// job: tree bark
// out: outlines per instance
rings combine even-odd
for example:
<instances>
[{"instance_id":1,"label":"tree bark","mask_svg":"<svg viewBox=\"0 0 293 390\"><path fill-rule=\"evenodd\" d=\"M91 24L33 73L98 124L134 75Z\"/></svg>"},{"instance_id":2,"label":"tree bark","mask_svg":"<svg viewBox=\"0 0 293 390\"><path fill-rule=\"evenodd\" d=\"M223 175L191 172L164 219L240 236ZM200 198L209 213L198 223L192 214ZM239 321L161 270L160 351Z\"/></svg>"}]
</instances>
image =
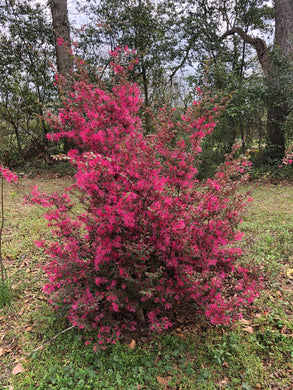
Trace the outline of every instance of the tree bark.
<instances>
[{"instance_id":1,"label":"tree bark","mask_svg":"<svg viewBox=\"0 0 293 390\"><path fill-rule=\"evenodd\" d=\"M293 47L293 0L275 0L275 37L274 44L275 48L279 49L285 54L289 56L292 61Z\"/></svg>"},{"instance_id":2,"label":"tree bark","mask_svg":"<svg viewBox=\"0 0 293 390\"><path fill-rule=\"evenodd\" d=\"M57 64L57 71L67 79L73 67L73 61L70 52L71 43L70 32L70 26L68 17L68 13L67 0L51 0L49 1L52 17L53 25L53 29L55 37L55 44ZM63 45L58 44L58 38L64 41Z\"/></svg>"},{"instance_id":3,"label":"tree bark","mask_svg":"<svg viewBox=\"0 0 293 390\"><path fill-rule=\"evenodd\" d=\"M73 59L70 52L71 46L70 30L70 26L68 14L67 0L49 0L50 7L52 16L53 25L53 29L55 37L55 45L57 65L57 70L64 78L64 82L59 87L59 93L61 98L62 98L71 91L71 87L72 85L71 81L70 74L73 68ZM66 153L73 147L73 143L68 140L69 139L64 139L64 153ZM58 39L62 39L63 43L59 44Z\"/></svg>"}]
</instances>

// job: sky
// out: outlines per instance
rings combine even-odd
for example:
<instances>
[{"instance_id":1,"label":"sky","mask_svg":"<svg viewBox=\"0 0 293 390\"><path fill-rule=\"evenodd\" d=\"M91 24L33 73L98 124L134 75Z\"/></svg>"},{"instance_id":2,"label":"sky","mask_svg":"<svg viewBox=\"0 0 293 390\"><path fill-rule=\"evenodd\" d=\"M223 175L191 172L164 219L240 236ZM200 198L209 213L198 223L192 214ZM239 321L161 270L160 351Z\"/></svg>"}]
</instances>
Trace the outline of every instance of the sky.
<instances>
[{"instance_id":1,"label":"sky","mask_svg":"<svg viewBox=\"0 0 293 390\"><path fill-rule=\"evenodd\" d=\"M88 23L88 19L86 15L85 14L81 14L77 9L76 4L76 0L67 0L68 6L68 12L70 21L72 22L74 26L76 26Z\"/></svg>"},{"instance_id":2,"label":"sky","mask_svg":"<svg viewBox=\"0 0 293 390\"><path fill-rule=\"evenodd\" d=\"M85 14L81 14L77 9L77 1L75 0L67 0L68 7L68 11L69 19L71 23L74 27L78 27L82 25L87 24L89 21L86 15ZM46 5L48 4L48 0L32 0L33 2L43 4L41 5Z\"/></svg>"}]
</instances>

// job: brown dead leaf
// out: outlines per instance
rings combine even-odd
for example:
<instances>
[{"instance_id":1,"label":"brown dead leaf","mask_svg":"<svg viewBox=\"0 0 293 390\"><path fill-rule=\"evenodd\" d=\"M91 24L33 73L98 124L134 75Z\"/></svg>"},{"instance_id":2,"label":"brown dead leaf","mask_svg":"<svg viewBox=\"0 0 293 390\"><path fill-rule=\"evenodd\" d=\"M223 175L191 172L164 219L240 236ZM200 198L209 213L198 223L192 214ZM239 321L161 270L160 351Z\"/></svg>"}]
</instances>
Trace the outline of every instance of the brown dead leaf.
<instances>
[{"instance_id":1,"label":"brown dead leaf","mask_svg":"<svg viewBox=\"0 0 293 390\"><path fill-rule=\"evenodd\" d=\"M16 375L20 373L25 371L25 370L21 363L19 363L13 368L12 373L14 375Z\"/></svg>"},{"instance_id":2,"label":"brown dead leaf","mask_svg":"<svg viewBox=\"0 0 293 390\"><path fill-rule=\"evenodd\" d=\"M27 306L26 305L22 307L22 308L18 313L19 316L22 316L24 314L24 310L25 311Z\"/></svg>"},{"instance_id":3,"label":"brown dead leaf","mask_svg":"<svg viewBox=\"0 0 293 390\"><path fill-rule=\"evenodd\" d=\"M136 345L136 342L133 338L130 343L131 344L129 344L126 346L130 349L135 349Z\"/></svg>"},{"instance_id":4,"label":"brown dead leaf","mask_svg":"<svg viewBox=\"0 0 293 390\"><path fill-rule=\"evenodd\" d=\"M185 340L188 338L182 333L177 333L176 336L180 339Z\"/></svg>"},{"instance_id":5,"label":"brown dead leaf","mask_svg":"<svg viewBox=\"0 0 293 390\"><path fill-rule=\"evenodd\" d=\"M227 378L224 379L219 382L218 381L218 385L220 389L225 388L226 388L226 387L228 383L229 382Z\"/></svg>"},{"instance_id":6,"label":"brown dead leaf","mask_svg":"<svg viewBox=\"0 0 293 390\"><path fill-rule=\"evenodd\" d=\"M238 325L235 321L234 324L233 322L230 328L231 330L235 330L238 329Z\"/></svg>"},{"instance_id":7,"label":"brown dead leaf","mask_svg":"<svg viewBox=\"0 0 293 390\"><path fill-rule=\"evenodd\" d=\"M172 381L172 377L171 376L165 377L157 376L157 380L160 385L164 386L164 390L167 389L168 384L171 379Z\"/></svg>"},{"instance_id":8,"label":"brown dead leaf","mask_svg":"<svg viewBox=\"0 0 293 390\"><path fill-rule=\"evenodd\" d=\"M281 330L281 334L286 334L287 332L287 327L288 326L284 325Z\"/></svg>"},{"instance_id":9,"label":"brown dead leaf","mask_svg":"<svg viewBox=\"0 0 293 390\"><path fill-rule=\"evenodd\" d=\"M37 299L40 300L46 301L49 299L45 296L38 296Z\"/></svg>"},{"instance_id":10,"label":"brown dead leaf","mask_svg":"<svg viewBox=\"0 0 293 390\"><path fill-rule=\"evenodd\" d=\"M276 295L279 295L277 296L282 297L282 292L280 291L276 291Z\"/></svg>"},{"instance_id":11,"label":"brown dead leaf","mask_svg":"<svg viewBox=\"0 0 293 390\"><path fill-rule=\"evenodd\" d=\"M244 318L242 318L238 321L242 324L245 325L250 325L251 323L251 321Z\"/></svg>"},{"instance_id":12,"label":"brown dead leaf","mask_svg":"<svg viewBox=\"0 0 293 390\"><path fill-rule=\"evenodd\" d=\"M246 326L248 327L243 328L243 332L244 331L251 334L255 332L254 331L252 327L250 326Z\"/></svg>"},{"instance_id":13,"label":"brown dead leaf","mask_svg":"<svg viewBox=\"0 0 293 390\"><path fill-rule=\"evenodd\" d=\"M0 348L0 357L5 355L5 351L4 348Z\"/></svg>"}]
</instances>

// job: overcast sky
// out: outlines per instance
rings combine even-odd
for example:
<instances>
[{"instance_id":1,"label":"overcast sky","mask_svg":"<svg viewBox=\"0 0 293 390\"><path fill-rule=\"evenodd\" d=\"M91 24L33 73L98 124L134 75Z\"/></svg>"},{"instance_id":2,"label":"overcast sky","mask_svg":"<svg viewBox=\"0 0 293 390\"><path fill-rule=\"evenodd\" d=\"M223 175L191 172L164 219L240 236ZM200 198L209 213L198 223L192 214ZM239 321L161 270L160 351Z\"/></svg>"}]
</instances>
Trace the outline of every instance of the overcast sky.
<instances>
[{"instance_id":1,"label":"overcast sky","mask_svg":"<svg viewBox=\"0 0 293 390\"><path fill-rule=\"evenodd\" d=\"M77 11L76 0L67 0L68 8L69 19L71 23L74 27L77 27L88 23L89 21L86 15L81 13ZM48 3L48 0L31 0L31 1L45 5L49 4Z\"/></svg>"},{"instance_id":2,"label":"overcast sky","mask_svg":"<svg viewBox=\"0 0 293 390\"><path fill-rule=\"evenodd\" d=\"M84 13L80 13L77 9L77 0L67 0L68 7L69 19L72 27L73 27L72 31L74 28L78 28L84 25L89 24L90 24L90 20L89 19ZM269 44L272 43L273 37L274 36L270 33L260 37L263 37ZM37 2L46 5L48 4L48 0L29 0L36 3ZM267 0L263 3L272 6L273 0ZM259 36L259 32L258 30L250 32L255 36ZM86 1L84 0L78 0L82 3L86 3Z\"/></svg>"}]
</instances>

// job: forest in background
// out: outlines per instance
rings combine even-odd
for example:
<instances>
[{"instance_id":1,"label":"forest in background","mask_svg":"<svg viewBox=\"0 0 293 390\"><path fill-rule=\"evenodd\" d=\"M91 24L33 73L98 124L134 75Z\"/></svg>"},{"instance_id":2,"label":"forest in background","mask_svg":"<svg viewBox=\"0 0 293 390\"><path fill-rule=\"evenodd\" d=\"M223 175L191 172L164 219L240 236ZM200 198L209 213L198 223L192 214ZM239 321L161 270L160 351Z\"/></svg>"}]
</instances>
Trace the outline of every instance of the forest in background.
<instances>
[{"instance_id":1,"label":"forest in background","mask_svg":"<svg viewBox=\"0 0 293 390\"><path fill-rule=\"evenodd\" d=\"M48 110L57 112L64 96L54 85L54 72L72 77L75 70L72 58L64 46L58 45L58 37L69 43L68 48L99 72L101 78L107 81L109 74L109 51L119 46L126 46L135 51L139 60L130 77L140 86L144 104L144 125L146 133L154 131L148 109L156 110L163 105L169 105L183 111L195 99L200 99L202 94L215 96L215 102L225 96L231 99L219 121L216 131L204 141L202 157L204 170L200 173L204 178L213 173L237 139L243 143L242 151L252 150L251 158L256 169L261 171L272 170L277 166L292 142L292 56L293 10L289 0L277 0L272 2L257 0L208 0L162 1L126 0L118 2L110 0L79 2L77 7L89 23L84 26L75 26L68 20L68 5L66 0L52 0L44 3L13 0L2 0L0 7L0 19L2 27L0 33L0 158L4 164L12 168L46 164L51 161L50 156L63 152L69 145L53 144L47 140L47 134L50 130L44 116Z\"/></svg>"}]
</instances>

